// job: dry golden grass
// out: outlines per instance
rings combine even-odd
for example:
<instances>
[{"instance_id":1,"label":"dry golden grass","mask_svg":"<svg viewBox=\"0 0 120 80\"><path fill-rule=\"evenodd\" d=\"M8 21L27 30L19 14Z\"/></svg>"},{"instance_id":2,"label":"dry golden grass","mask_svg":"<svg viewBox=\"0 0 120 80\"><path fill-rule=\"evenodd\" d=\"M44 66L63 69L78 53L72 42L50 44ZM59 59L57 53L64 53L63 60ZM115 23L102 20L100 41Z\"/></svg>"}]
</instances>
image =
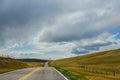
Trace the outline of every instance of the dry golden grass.
<instances>
[{"instance_id":1,"label":"dry golden grass","mask_svg":"<svg viewBox=\"0 0 120 80\"><path fill-rule=\"evenodd\" d=\"M0 57L0 73L8 72L9 71L23 68L36 67L43 67L44 66L44 62L25 62L15 59L4 57Z\"/></svg>"},{"instance_id":2,"label":"dry golden grass","mask_svg":"<svg viewBox=\"0 0 120 80\"><path fill-rule=\"evenodd\" d=\"M118 50L113 50L101 52L90 54L76 57L64 59L51 62L50 65L52 66L56 66L61 67L65 69L79 73L82 73L86 75L86 76L93 75L99 77L97 76L105 77L112 80L120 80L120 74L117 73L120 73L120 49L116 49ZM103 72L103 74L97 74L93 72L90 72L86 71L86 72L82 69L81 68L81 67L85 67L96 70ZM114 77L112 71L115 71L117 74L116 73ZM107 71L109 75L106 75L106 73Z\"/></svg>"},{"instance_id":3,"label":"dry golden grass","mask_svg":"<svg viewBox=\"0 0 120 80\"><path fill-rule=\"evenodd\" d=\"M99 77L91 76L86 77L90 80L110 80L108 79Z\"/></svg>"},{"instance_id":4,"label":"dry golden grass","mask_svg":"<svg viewBox=\"0 0 120 80\"><path fill-rule=\"evenodd\" d=\"M44 62L24 62L30 67L43 67L44 66Z\"/></svg>"},{"instance_id":5,"label":"dry golden grass","mask_svg":"<svg viewBox=\"0 0 120 80\"><path fill-rule=\"evenodd\" d=\"M4 57L0 57L0 73L8 72L9 71L17 69L26 68L29 66L25 63L18 60Z\"/></svg>"},{"instance_id":6,"label":"dry golden grass","mask_svg":"<svg viewBox=\"0 0 120 80\"><path fill-rule=\"evenodd\" d=\"M12 69L25 68L29 66L23 62L22 62L18 60L4 57L0 57L0 68L7 68Z\"/></svg>"},{"instance_id":7,"label":"dry golden grass","mask_svg":"<svg viewBox=\"0 0 120 80\"><path fill-rule=\"evenodd\" d=\"M10 69L0 68L0 73L3 73L8 72L13 70L14 69Z\"/></svg>"}]
</instances>

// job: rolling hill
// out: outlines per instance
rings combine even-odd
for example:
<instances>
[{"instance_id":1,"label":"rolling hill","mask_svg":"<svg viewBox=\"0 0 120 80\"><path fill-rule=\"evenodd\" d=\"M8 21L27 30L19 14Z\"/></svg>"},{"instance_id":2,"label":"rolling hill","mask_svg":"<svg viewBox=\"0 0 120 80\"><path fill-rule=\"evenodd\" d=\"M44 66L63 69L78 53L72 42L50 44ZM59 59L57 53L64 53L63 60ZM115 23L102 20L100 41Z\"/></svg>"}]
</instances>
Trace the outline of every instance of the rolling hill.
<instances>
[{"instance_id":1,"label":"rolling hill","mask_svg":"<svg viewBox=\"0 0 120 80\"><path fill-rule=\"evenodd\" d=\"M13 70L18 69L25 68L29 66L25 63L18 60L5 57L0 57L0 73L1 73Z\"/></svg>"},{"instance_id":2,"label":"rolling hill","mask_svg":"<svg viewBox=\"0 0 120 80\"><path fill-rule=\"evenodd\" d=\"M17 59L24 62L46 62L50 60L37 59Z\"/></svg>"},{"instance_id":3,"label":"rolling hill","mask_svg":"<svg viewBox=\"0 0 120 80\"><path fill-rule=\"evenodd\" d=\"M113 80L115 79L116 80L120 80L120 77L118 77L120 73L120 49L115 49L117 50L112 50L100 52L89 54L76 57L64 59L51 62L50 65L53 66L61 67L61 68L75 72L87 75L95 75L109 78ZM103 78L102 80L104 80Z\"/></svg>"},{"instance_id":4,"label":"rolling hill","mask_svg":"<svg viewBox=\"0 0 120 80\"><path fill-rule=\"evenodd\" d=\"M92 65L90 66L97 65L111 66L114 67L120 67L119 64L120 66L119 62L120 64L120 49L116 49L118 50L113 50L101 52L90 54L76 57L64 59L55 61L57 65L61 66L61 65L65 67L66 66L72 66L70 67L74 66L75 68L75 66L86 65Z\"/></svg>"}]
</instances>

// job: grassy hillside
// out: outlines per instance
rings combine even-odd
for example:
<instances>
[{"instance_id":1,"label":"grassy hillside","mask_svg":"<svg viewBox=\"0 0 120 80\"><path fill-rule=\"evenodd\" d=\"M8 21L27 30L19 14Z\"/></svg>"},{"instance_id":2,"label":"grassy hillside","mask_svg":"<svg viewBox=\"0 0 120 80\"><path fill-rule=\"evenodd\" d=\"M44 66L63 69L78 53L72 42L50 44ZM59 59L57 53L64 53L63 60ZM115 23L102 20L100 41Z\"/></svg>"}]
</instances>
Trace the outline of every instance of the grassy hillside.
<instances>
[{"instance_id":1,"label":"grassy hillside","mask_svg":"<svg viewBox=\"0 0 120 80\"><path fill-rule=\"evenodd\" d=\"M0 73L1 73L13 70L18 69L25 68L29 66L23 62L22 62L18 60L4 57L0 57Z\"/></svg>"},{"instance_id":2,"label":"grassy hillside","mask_svg":"<svg viewBox=\"0 0 120 80\"><path fill-rule=\"evenodd\" d=\"M61 60L54 61L50 63L51 66L55 66L60 67L64 69L72 71L78 73L87 75L87 77L89 77L94 76L95 78L93 80L95 80L96 77L97 76L98 78L98 76L107 78L113 80L120 80L119 73L120 75L120 49L116 49L118 50L113 50L101 52L90 54L82 56L75 57ZM108 80L106 79L98 79L101 80ZM93 79L91 77L91 80Z\"/></svg>"}]
</instances>

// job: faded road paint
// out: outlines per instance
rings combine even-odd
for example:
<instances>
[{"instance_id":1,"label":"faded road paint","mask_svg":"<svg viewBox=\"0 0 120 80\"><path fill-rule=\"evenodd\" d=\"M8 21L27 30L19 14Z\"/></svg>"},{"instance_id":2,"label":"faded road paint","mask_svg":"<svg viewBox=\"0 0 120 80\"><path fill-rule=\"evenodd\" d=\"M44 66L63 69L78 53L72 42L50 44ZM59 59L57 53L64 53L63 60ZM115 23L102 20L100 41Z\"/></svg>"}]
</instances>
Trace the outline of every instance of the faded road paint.
<instances>
[{"instance_id":1,"label":"faded road paint","mask_svg":"<svg viewBox=\"0 0 120 80\"><path fill-rule=\"evenodd\" d=\"M37 68L35 69L21 78L18 80L25 80L29 77L36 72L42 68Z\"/></svg>"}]
</instances>

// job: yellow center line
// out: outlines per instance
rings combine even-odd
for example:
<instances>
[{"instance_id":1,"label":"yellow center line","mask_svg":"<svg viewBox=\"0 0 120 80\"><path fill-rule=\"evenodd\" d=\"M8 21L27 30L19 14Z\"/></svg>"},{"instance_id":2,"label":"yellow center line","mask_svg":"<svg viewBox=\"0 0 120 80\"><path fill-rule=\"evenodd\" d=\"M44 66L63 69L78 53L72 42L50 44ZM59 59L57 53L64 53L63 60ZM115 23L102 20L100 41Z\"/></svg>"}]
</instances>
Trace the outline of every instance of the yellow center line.
<instances>
[{"instance_id":1,"label":"yellow center line","mask_svg":"<svg viewBox=\"0 0 120 80\"><path fill-rule=\"evenodd\" d=\"M37 68L35 69L24 76L19 79L20 80L25 80L29 77L40 69L42 68Z\"/></svg>"}]
</instances>

